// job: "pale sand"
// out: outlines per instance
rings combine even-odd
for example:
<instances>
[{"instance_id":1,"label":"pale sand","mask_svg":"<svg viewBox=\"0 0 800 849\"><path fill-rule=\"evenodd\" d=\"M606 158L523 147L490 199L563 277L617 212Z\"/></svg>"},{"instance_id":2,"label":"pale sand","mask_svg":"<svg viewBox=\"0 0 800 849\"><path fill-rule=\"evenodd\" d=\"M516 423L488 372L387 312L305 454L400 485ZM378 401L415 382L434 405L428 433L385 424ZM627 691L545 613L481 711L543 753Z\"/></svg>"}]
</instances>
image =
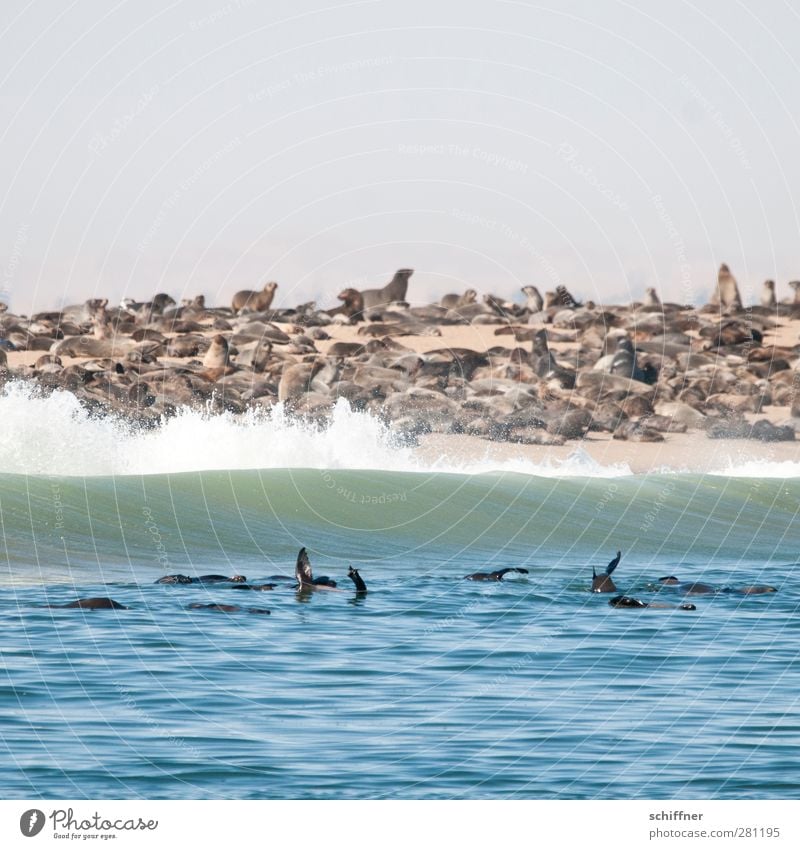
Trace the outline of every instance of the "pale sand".
<instances>
[{"instance_id":1,"label":"pale sand","mask_svg":"<svg viewBox=\"0 0 800 849\"><path fill-rule=\"evenodd\" d=\"M752 440L711 440L701 431L687 434L665 434L663 443L643 443L615 440L607 433L591 433L583 440L572 440L561 446L533 446L489 441L470 436L434 434L422 437L416 452L428 462L433 463L445 456L456 464L486 460L501 463L517 460L557 466L578 452L584 452L599 465L628 467L635 475L665 469L695 473L720 471L749 462L800 462L800 441L768 444ZM530 348L530 343L517 343L512 335L494 335L498 325L439 325L440 336L395 336L396 342L418 353L427 353L438 349L461 348L484 351L494 346ZM323 355L335 341L366 343L373 337L358 336L360 324L353 326L332 324L323 328L332 338L314 343ZM766 336L763 344L791 347L800 342L800 320L779 319L782 325ZM745 415L751 421L765 418L775 424L798 423L791 418L789 407L764 407L763 413ZM13 368L32 365L45 351L8 352L8 365ZM569 350L576 343L550 342L554 350ZM570 336L569 331L548 327L548 335ZM186 364L186 360L162 358L163 362L172 366ZM298 331L290 325L278 324L289 335ZM63 357L64 366L76 363L81 359ZM214 335L217 331L209 331L204 335Z\"/></svg>"},{"instance_id":2,"label":"pale sand","mask_svg":"<svg viewBox=\"0 0 800 849\"><path fill-rule=\"evenodd\" d=\"M699 433L665 435L664 443L635 443L612 439L610 434L594 433L583 439L570 441L561 446L537 446L492 442L469 436L431 434L420 439L420 446L414 451L428 464L457 465L485 461L490 466L493 461L507 468L509 461L520 461L557 468L571 457L568 466L574 475L584 453L600 466L625 468L635 475L668 470L693 474L725 471L749 463L800 463L800 442L764 443L753 440L713 440Z\"/></svg>"}]
</instances>

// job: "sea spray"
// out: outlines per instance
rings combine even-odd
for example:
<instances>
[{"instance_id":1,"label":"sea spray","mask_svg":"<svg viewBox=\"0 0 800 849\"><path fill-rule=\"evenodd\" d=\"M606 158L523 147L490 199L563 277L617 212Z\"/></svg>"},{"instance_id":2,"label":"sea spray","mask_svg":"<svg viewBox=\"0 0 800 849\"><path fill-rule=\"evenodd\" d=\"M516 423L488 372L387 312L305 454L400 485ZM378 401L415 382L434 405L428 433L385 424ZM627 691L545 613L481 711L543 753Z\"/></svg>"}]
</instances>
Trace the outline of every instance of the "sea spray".
<instances>
[{"instance_id":1,"label":"sea spray","mask_svg":"<svg viewBox=\"0 0 800 849\"><path fill-rule=\"evenodd\" d=\"M487 449L484 455L462 457L445 454L428 461L396 435L389 426L371 414L352 411L346 399L338 399L325 426L292 417L280 403L268 410L255 409L240 415L183 409L154 429L143 429L110 414L99 418L82 407L73 394L59 390L45 396L29 383L9 383L0 394L0 414L5 425L0 433L0 472L39 475L80 476L135 475L199 471L286 468L342 469L476 474L503 471L547 477L612 477L631 474L626 466L602 466L579 447L565 461L535 463L524 458L492 459Z\"/></svg>"},{"instance_id":2,"label":"sea spray","mask_svg":"<svg viewBox=\"0 0 800 849\"><path fill-rule=\"evenodd\" d=\"M46 395L31 383L10 382L0 390L0 473L66 476L112 476L162 474L199 471L292 468L370 470L471 475L504 472L541 477L620 478L633 474L626 464L603 464L594 459L577 441L568 457L534 460L511 447L501 457L493 456L493 443L463 452L456 436L448 446L434 452L411 446L383 421L370 413L353 411L345 399L337 399L326 425L296 419L280 403L269 409L254 409L240 415L184 408L155 428L145 429L113 415L98 416L86 410L72 393L58 390ZM707 474L729 477L800 478L800 462L753 460L743 451L740 455ZM687 473L692 470L660 467L657 474Z\"/></svg>"}]
</instances>

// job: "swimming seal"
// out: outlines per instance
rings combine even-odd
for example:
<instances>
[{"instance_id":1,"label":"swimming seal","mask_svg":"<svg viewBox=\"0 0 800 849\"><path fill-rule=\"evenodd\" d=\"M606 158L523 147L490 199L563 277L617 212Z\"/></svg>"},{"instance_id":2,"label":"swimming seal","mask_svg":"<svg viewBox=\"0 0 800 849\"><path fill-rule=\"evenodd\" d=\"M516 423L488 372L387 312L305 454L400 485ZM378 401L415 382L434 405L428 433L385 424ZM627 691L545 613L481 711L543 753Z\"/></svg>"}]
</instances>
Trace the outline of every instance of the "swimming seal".
<instances>
[{"instance_id":1,"label":"swimming seal","mask_svg":"<svg viewBox=\"0 0 800 849\"><path fill-rule=\"evenodd\" d=\"M466 576L466 580L483 581L502 581L504 576L509 573L529 574L527 569L515 567L511 567L487 573L483 572L477 572Z\"/></svg>"},{"instance_id":2,"label":"swimming seal","mask_svg":"<svg viewBox=\"0 0 800 849\"><path fill-rule=\"evenodd\" d=\"M673 576L658 578L658 583L662 586L675 587L677 591L687 594L738 594L742 595L774 593L778 591L776 587L769 585L748 585L741 587L729 587L719 588L702 582L685 583Z\"/></svg>"},{"instance_id":3,"label":"swimming seal","mask_svg":"<svg viewBox=\"0 0 800 849\"><path fill-rule=\"evenodd\" d=\"M595 568L593 566L593 578L591 591L596 593L607 592L615 592L617 589L610 576L617 567L621 559L621 551L618 551L616 557L610 562L606 568L605 573L601 575L597 575Z\"/></svg>"},{"instance_id":4,"label":"swimming seal","mask_svg":"<svg viewBox=\"0 0 800 849\"><path fill-rule=\"evenodd\" d=\"M90 610L105 609L111 609L128 610L129 608L121 604L110 598L104 597L94 597L92 598L81 599L62 605L49 605L53 608L72 609L86 609Z\"/></svg>"},{"instance_id":5,"label":"swimming seal","mask_svg":"<svg viewBox=\"0 0 800 849\"><path fill-rule=\"evenodd\" d=\"M323 588L331 589L336 587L336 582L326 576L321 576L314 579L309 558L305 546L299 551L296 563L296 567L295 576L301 591Z\"/></svg>"},{"instance_id":6,"label":"swimming seal","mask_svg":"<svg viewBox=\"0 0 800 849\"><path fill-rule=\"evenodd\" d=\"M236 575L228 577L220 575L207 575L196 577L191 577L179 574L165 576L155 581L156 584L180 584L211 583L236 583L234 584L246 583L246 577L241 575Z\"/></svg>"},{"instance_id":7,"label":"swimming seal","mask_svg":"<svg viewBox=\"0 0 800 849\"><path fill-rule=\"evenodd\" d=\"M246 577L241 575L236 575L228 577L219 575L206 575L191 579L193 583L246 583Z\"/></svg>"},{"instance_id":8,"label":"swimming seal","mask_svg":"<svg viewBox=\"0 0 800 849\"><path fill-rule=\"evenodd\" d=\"M236 583L230 588L237 590L266 591L274 590L276 585L271 583L257 584L250 584Z\"/></svg>"},{"instance_id":9,"label":"swimming seal","mask_svg":"<svg viewBox=\"0 0 800 849\"><path fill-rule=\"evenodd\" d=\"M353 582L355 586L357 594L362 595L367 593L367 587L360 575L359 572L350 565L348 571L348 576Z\"/></svg>"},{"instance_id":10,"label":"swimming seal","mask_svg":"<svg viewBox=\"0 0 800 849\"><path fill-rule=\"evenodd\" d=\"M694 604L686 603L675 605L665 604L667 603L652 602L648 603L635 598L623 595L614 597L609 600L609 605L613 607L628 608L637 608L678 609L680 610L693 611L697 609Z\"/></svg>"},{"instance_id":11,"label":"swimming seal","mask_svg":"<svg viewBox=\"0 0 800 849\"><path fill-rule=\"evenodd\" d=\"M187 609L197 610L201 609L227 613L242 612L265 615L270 615L270 610L262 608L242 608L236 605L213 603L208 604L198 603L194 603L189 605Z\"/></svg>"}]
</instances>

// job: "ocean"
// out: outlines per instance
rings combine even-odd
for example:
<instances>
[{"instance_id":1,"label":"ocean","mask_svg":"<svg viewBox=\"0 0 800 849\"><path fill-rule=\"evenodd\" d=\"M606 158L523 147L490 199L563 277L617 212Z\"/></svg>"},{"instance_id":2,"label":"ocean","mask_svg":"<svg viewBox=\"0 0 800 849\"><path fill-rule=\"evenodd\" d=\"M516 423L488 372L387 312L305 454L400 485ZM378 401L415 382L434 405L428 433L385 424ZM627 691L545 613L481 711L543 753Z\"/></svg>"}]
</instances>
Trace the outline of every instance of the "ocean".
<instances>
[{"instance_id":1,"label":"ocean","mask_svg":"<svg viewBox=\"0 0 800 849\"><path fill-rule=\"evenodd\" d=\"M798 536L800 464L762 462L703 476L664 469L646 476L596 464L579 448L563 463L424 460L373 419L338 405L329 429L300 426L282 414L237 418L186 412L153 431L137 432L114 420L91 418L68 393L42 397L13 385L0 394L1 663L0 686L0 798L418 799L795 799L800 789L795 755L800 739ZM341 591L298 595L288 583L270 592L246 593L224 585L164 586L153 582L163 574L242 574L256 582L277 574L292 576L299 547L307 547L315 572L336 578ZM593 566L601 572L619 549L624 555L613 577L621 594L677 605L667 609L612 609L608 595L589 593ZM664 574L725 588L770 583L777 593L693 595L696 611L678 610L684 596L654 584ZM48 607L91 596L111 596L129 610L90 611ZM194 602L269 608L270 616L187 609ZM527 569L500 582L467 582L464 575L508 567ZM370 592L358 597L346 575L349 563L360 570Z\"/></svg>"}]
</instances>

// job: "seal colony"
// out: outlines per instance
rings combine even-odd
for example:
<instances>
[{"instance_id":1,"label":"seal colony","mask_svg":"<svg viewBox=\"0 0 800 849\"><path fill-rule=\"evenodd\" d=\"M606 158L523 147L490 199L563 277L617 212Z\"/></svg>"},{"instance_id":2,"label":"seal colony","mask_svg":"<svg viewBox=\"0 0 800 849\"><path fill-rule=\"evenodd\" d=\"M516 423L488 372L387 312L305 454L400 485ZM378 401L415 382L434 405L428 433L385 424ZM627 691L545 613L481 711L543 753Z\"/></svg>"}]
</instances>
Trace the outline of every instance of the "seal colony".
<instances>
[{"instance_id":1,"label":"seal colony","mask_svg":"<svg viewBox=\"0 0 800 849\"><path fill-rule=\"evenodd\" d=\"M325 307L312 303L279 307L281 287L275 282L235 293L230 306L210 307L201 295L178 304L165 292L141 303L127 299L117 307L102 299L28 317L0 310L0 382L33 382L41 391L68 390L95 415L111 414L154 428L184 407L239 414L283 403L287 414L324 425L338 398L385 421L397 435L411 443L430 433L463 434L494 441L533 445L558 445L594 434L637 442L658 442L687 431L704 433L711 439L795 440L794 419L800 417L797 334L788 333L790 320L800 317L800 283L792 281L793 297L777 301L774 281L767 281L756 305L744 306L734 274L722 264L709 303L699 308L661 301L654 289L630 305L601 305L574 297L563 285L542 295L534 284L522 287L520 304L468 287L435 303L411 306L413 268L399 269L385 286L360 290L350 287L324 297ZM460 327L478 329L496 343L479 350L442 344L441 337Z\"/></svg>"}]
</instances>

